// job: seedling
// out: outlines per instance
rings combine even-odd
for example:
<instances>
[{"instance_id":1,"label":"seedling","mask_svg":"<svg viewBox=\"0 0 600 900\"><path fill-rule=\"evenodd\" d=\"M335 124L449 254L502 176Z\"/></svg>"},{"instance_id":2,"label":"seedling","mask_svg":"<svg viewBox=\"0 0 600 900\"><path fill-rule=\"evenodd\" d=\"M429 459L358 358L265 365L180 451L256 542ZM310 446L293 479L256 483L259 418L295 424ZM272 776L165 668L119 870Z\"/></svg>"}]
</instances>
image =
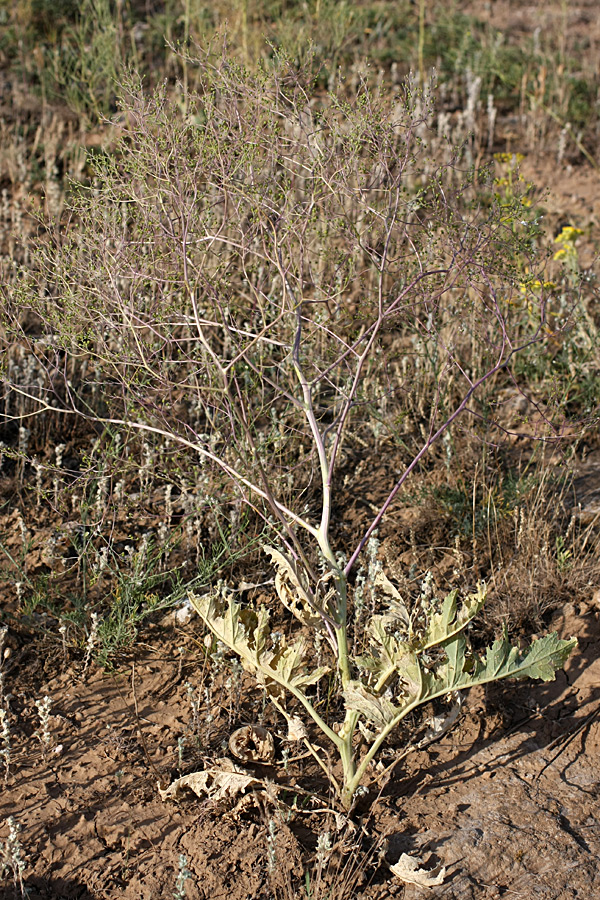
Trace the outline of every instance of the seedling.
<instances>
[{"instance_id":1,"label":"seedling","mask_svg":"<svg viewBox=\"0 0 600 900\"><path fill-rule=\"evenodd\" d=\"M2 758L4 766L4 784L7 785L10 772L11 754L11 734L7 710L0 706L0 738L2 745L0 748L0 757Z\"/></svg>"},{"instance_id":2,"label":"seedling","mask_svg":"<svg viewBox=\"0 0 600 900\"><path fill-rule=\"evenodd\" d=\"M50 730L50 712L52 704L50 697L46 695L42 698L38 698L35 703L40 723L40 728L37 734L42 745L43 756L46 758L47 752L52 743L52 736Z\"/></svg>"},{"instance_id":3,"label":"seedling","mask_svg":"<svg viewBox=\"0 0 600 900\"><path fill-rule=\"evenodd\" d=\"M192 875L187 866L187 858L184 854L180 854L178 858L178 873L176 881L175 890L173 896L174 900L185 900L186 894L186 882L191 879Z\"/></svg>"}]
</instances>

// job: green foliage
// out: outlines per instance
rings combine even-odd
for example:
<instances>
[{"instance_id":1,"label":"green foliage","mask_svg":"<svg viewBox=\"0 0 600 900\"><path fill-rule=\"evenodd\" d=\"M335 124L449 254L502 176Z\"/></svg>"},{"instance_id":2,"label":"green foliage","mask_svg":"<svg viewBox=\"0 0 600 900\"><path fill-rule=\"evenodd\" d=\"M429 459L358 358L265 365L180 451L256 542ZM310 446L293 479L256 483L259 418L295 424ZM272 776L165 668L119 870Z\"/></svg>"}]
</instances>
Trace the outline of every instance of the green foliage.
<instances>
[{"instance_id":1,"label":"green foliage","mask_svg":"<svg viewBox=\"0 0 600 900\"><path fill-rule=\"evenodd\" d=\"M287 692L294 696L339 750L344 768L343 801L350 803L369 762L387 735L415 708L436 699L470 687L506 678L552 680L577 644L577 639L563 640L552 634L536 640L525 650L510 644L506 632L481 656L471 651L464 631L482 608L486 598L485 588L481 584L475 593L458 602L458 591L454 590L439 604L432 600L414 620L396 600L382 613L371 617L366 626L370 647L369 655L350 660L352 670L363 675L346 680L342 690L346 715L344 727L337 734L323 721L306 689L316 684L331 671L330 666L312 666L303 637L288 645L285 636L274 637L269 627L269 612L263 605L256 611L242 606L226 593L214 592L201 596L190 592L192 605L215 636L241 658L244 667L253 673L281 710ZM355 760L353 754L353 735L357 726L369 742L361 760Z\"/></svg>"},{"instance_id":2,"label":"green foliage","mask_svg":"<svg viewBox=\"0 0 600 900\"><path fill-rule=\"evenodd\" d=\"M81 115L97 122L114 111L116 84L124 64L119 25L111 0L84 0L79 6L76 22L66 30L61 47L54 52L52 63L52 74L58 88L64 95L69 107Z\"/></svg>"},{"instance_id":3,"label":"green foliage","mask_svg":"<svg viewBox=\"0 0 600 900\"><path fill-rule=\"evenodd\" d=\"M183 579L181 567L163 570L162 560L169 555L171 547L165 546L157 547L151 543L143 553L138 552L130 562L113 558L112 579L114 586L103 605L106 610L99 623L96 656L97 660L102 666L112 665L117 654L132 647L146 620L181 603L194 585L206 585L216 578L236 561L248 553L248 547L235 549L222 531L222 538L206 548L197 566L197 572L193 580ZM170 538L170 544L175 545L181 538L176 531Z\"/></svg>"},{"instance_id":4,"label":"green foliage","mask_svg":"<svg viewBox=\"0 0 600 900\"><path fill-rule=\"evenodd\" d=\"M477 81L476 103L492 96L497 107L514 111L528 97L537 112L543 106L548 116L570 123L576 132L592 126L597 113L598 88L593 71L582 72L576 43L566 49L558 30L551 29L541 40L517 40L483 18L467 14L456 3L426 2L424 22L420 23L420 4L401 0L363 0L353 3L330 0L221 0L209 5L198 0L167 0L156 8L135 2L117 3L112 0L16 0L0 0L1 50L32 86L40 86L47 97L60 97L85 118L95 121L114 110L114 79L127 69L135 68L152 83L181 76L187 87L190 67L173 50L193 40L205 45L227 26L228 53L249 65L275 60L278 52L286 53L299 64L311 64L321 87L328 87L343 70L346 74L367 58L372 66L370 78L381 68L388 76L393 66L395 78L417 69L421 77L434 66L440 79L464 107Z\"/></svg>"},{"instance_id":5,"label":"green foliage","mask_svg":"<svg viewBox=\"0 0 600 900\"><path fill-rule=\"evenodd\" d=\"M575 127L584 129L589 127L598 106L598 95L599 91L598 84L584 78L573 75L567 80L567 98L566 119Z\"/></svg>"}]
</instances>

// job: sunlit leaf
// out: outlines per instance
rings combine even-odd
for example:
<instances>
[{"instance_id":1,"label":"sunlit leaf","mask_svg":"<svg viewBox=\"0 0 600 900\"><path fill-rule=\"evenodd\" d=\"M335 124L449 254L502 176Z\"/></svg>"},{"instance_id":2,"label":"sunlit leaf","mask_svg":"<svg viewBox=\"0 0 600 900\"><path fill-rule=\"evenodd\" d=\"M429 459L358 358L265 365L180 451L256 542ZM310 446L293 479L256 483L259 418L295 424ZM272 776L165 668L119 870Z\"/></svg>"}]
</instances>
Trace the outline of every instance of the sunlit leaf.
<instances>
[{"instance_id":1,"label":"sunlit leaf","mask_svg":"<svg viewBox=\"0 0 600 900\"><path fill-rule=\"evenodd\" d=\"M466 657L466 641L463 635L458 635L443 645L447 657L424 677L424 690L422 700L427 700L453 690L486 683L505 678L537 678L547 681L553 680L557 670L563 667L569 655L577 644L576 638L562 640L554 633L536 640L524 652L509 643L506 633L489 647L484 658Z\"/></svg>"},{"instance_id":2,"label":"sunlit leaf","mask_svg":"<svg viewBox=\"0 0 600 900\"><path fill-rule=\"evenodd\" d=\"M458 592L456 589L449 593L444 600L440 611L431 611L426 632L421 643L422 649L425 650L441 643L463 630L482 608L486 599L486 590L484 584L479 584L476 593L468 595L458 606L457 601Z\"/></svg>"},{"instance_id":3,"label":"sunlit leaf","mask_svg":"<svg viewBox=\"0 0 600 900\"><path fill-rule=\"evenodd\" d=\"M301 638L289 646L282 635L276 644L270 639L269 612L264 606L259 607L258 612L243 607L230 596L225 602L214 594L200 596L190 593L189 597L192 604L205 623L219 640L239 655L245 668L253 672L267 688L274 682L282 688L299 689L316 683L330 670L324 665L306 671L305 643Z\"/></svg>"},{"instance_id":4,"label":"sunlit leaf","mask_svg":"<svg viewBox=\"0 0 600 900\"><path fill-rule=\"evenodd\" d=\"M320 630L323 626L323 619L310 603L308 594L302 584L293 560L282 552L265 544L262 549L270 556L276 567L275 586L278 597L284 606L303 624Z\"/></svg>"},{"instance_id":5,"label":"sunlit leaf","mask_svg":"<svg viewBox=\"0 0 600 900\"><path fill-rule=\"evenodd\" d=\"M359 681L351 681L344 691L345 708L359 712L379 730L383 729L386 725L395 720L401 712L401 708L383 696L378 696Z\"/></svg>"}]
</instances>

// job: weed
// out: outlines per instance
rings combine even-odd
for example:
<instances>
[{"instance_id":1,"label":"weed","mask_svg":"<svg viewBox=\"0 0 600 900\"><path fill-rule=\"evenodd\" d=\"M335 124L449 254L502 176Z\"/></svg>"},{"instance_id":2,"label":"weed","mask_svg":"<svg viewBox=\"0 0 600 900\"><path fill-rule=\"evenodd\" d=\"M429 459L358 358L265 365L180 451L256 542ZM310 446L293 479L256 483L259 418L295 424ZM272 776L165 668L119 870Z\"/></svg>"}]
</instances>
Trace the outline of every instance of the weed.
<instances>
[{"instance_id":1,"label":"weed","mask_svg":"<svg viewBox=\"0 0 600 900\"><path fill-rule=\"evenodd\" d=\"M416 707L463 687L506 677L551 678L575 644L552 635L520 653L503 634L481 659L472 653L463 632L485 603L485 586L440 598L430 588L411 612L381 571L376 577L372 612L365 617L366 653L353 658L349 636L351 617L349 575L401 488L445 433L485 395L486 385L513 378L513 357L547 343L544 300L533 294L525 311L513 299L522 273L538 270L534 221L516 218L524 207L509 164L505 196L486 210L459 207L473 184L457 182L454 162L432 175L424 152L429 98L408 85L403 105L392 105L363 86L352 104L335 92L313 109L305 104L310 84L283 56L270 72L251 73L207 53L197 59L184 55L186 65L197 67L202 92L186 97L184 117L167 99L163 88L147 98L133 81L126 86L129 122L119 151L98 169L98 189L76 194L74 211L87 228L85 244L69 233L55 245L42 245L36 261L61 302L49 304L26 272L17 290L18 308L32 308L45 329L59 333L68 352L88 356L95 383L102 372L105 388L95 407L86 401L91 385L65 392L64 408L109 427L165 440L191 452L203 467L273 527L279 548L266 547L277 572L275 589L282 604L327 647L327 661L311 666L304 639L272 638L267 608L245 609L223 585L204 595L190 591L191 602L216 637L240 656L284 716L286 691L333 743L341 759L344 780L339 785L321 761L348 809L375 755L392 730ZM411 346L414 362L434 389L429 410L412 399L417 438L406 463L355 546L333 549L332 526L339 459L359 408L392 402L402 407L415 388L405 376L396 390L387 381L388 365L397 361L402 346ZM148 547L129 552L130 581L121 581L109 615L98 625L97 636L106 645L133 638L136 619L151 595L140 593L140 571L148 569ZM322 717L311 691L332 672L343 710L336 729ZM95 512L99 519L109 491L105 464L96 467ZM172 486L167 482L159 541L165 541L173 518ZM304 503L315 467L321 480L317 516ZM360 731L368 747L357 759L354 736ZM50 346L44 361L49 368L55 351ZM298 459L291 479L286 461Z\"/></svg>"},{"instance_id":2,"label":"weed","mask_svg":"<svg viewBox=\"0 0 600 900\"><path fill-rule=\"evenodd\" d=\"M23 880L23 876L26 868L26 863L22 846L20 842L19 836L21 828L17 821L10 815L7 820L8 830L8 835L5 843L0 842L0 876L7 872L12 873L15 889L20 891L21 897L27 897L27 891Z\"/></svg>"},{"instance_id":3,"label":"weed","mask_svg":"<svg viewBox=\"0 0 600 900\"><path fill-rule=\"evenodd\" d=\"M187 858L184 854L180 854L178 858L178 871L175 888L173 895L174 900L185 900L186 894L186 883L192 878L192 874L187 867L188 862Z\"/></svg>"},{"instance_id":4,"label":"weed","mask_svg":"<svg viewBox=\"0 0 600 900\"><path fill-rule=\"evenodd\" d=\"M8 713L4 706L0 706L0 738L2 742L2 746L0 749L0 757L2 757L4 765L4 784L7 785L10 772L11 754L11 734Z\"/></svg>"},{"instance_id":5,"label":"weed","mask_svg":"<svg viewBox=\"0 0 600 900\"><path fill-rule=\"evenodd\" d=\"M40 723L40 728L37 734L42 746L43 756L46 760L48 751L52 743L52 736L50 730L50 712L52 704L50 697L47 695L42 698L36 699L35 704L37 710Z\"/></svg>"}]
</instances>

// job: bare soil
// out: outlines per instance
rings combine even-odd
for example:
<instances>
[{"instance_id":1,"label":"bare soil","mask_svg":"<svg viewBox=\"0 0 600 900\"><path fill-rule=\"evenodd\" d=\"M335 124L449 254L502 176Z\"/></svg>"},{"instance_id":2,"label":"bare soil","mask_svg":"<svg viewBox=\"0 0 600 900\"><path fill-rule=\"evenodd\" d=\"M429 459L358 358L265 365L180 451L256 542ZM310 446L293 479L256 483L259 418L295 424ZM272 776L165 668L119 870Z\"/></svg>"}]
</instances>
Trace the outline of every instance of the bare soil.
<instances>
[{"instance_id":1,"label":"bare soil","mask_svg":"<svg viewBox=\"0 0 600 900\"><path fill-rule=\"evenodd\" d=\"M387 869L404 851L447 866L445 885L428 890L431 897L482 900L501 897L540 898L591 898L600 894L600 805L598 755L600 744L600 595L598 591L588 604L568 605L553 624L562 636L579 635L579 649L553 684L504 685L470 691L458 726L440 742L407 757L377 789L377 769L368 803L358 811L354 836L326 809L332 805L323 777L304 762L282 767L279 727L259 707L242 709L239 722L263 721L274 730L278 752L274 765L253 770L263 785L241 805L214 806L190 793L177 802L160 800L156 781L168 783L179 774L177 738L189 733L190 715L185 682L197 683L202 656L195 643L195 621L179 630L158 626L132 662L111 674L97 669L82 677L81 664L64 668L57 653L45 660L43 646L16 645L5 663L5 679L19 723L14 735L12 770L0 800L1 839L6 839L6 818L13 814L22 826L20 838L27 863L25 883L30 898L95 900L172 898L183 853L190 876L185 885L185 897L238 900L303 895L303 868L310 870L319 833L331 830L334 844L352 842L356 869L345 874L347 895L359 898L421 897L425 889L400 883ZM52 699L50 723L51 744L43 754L34 702L47 693ZM180 771L201 768L207 747L188 745ZM275 821L275 869L269 874L268 821ZM0 896L10 898L15 892L9 877ZM387 838L378 856L367 851Z\"/></svg>"},{"instance_id":2,"label":"bare soil","mask_svg":"<svg viewBox=\"0 0 600 900\"><path fill-rule=\"evenodd\" d=\"M145 627L133 653L119 657L112 672L73 658L39 617L33 629L11 619L2 667L4 692L10 695L12 741L10 770L0 793L0 841L7 841L9 816L18 821L25 869L23 886L30 900L240 900L326 900L372 900L434 898L453 900L592 900L600 895L600 580L590 581L545 624L563 637L577 636L580 645L554 683L505 683L468 692L459 722L442 740L397 762L402 743L389 747L371 773L371 789L348 823L338 816L323 773L301 749L292 748L289 763L284 764L283 724L244 675L238 705L224 669L205 698L204 634L196 620L180 623L167 618ZM545 206L552 228L566 221L588 230L582 244L582 264L591 265L598 242L600 177L592 165L557 163L556 145L527 155L524 123L498 119L496 148L526 153L520 169L527 180L550 190ZM275 764L252 769L260 783L242 803L214 804L189 793L177 801L162 801L157 787L228 754L227 739L235 727L263 723L275 736ZM497 1L458 4L518 39L557 25L558 6ZM409 533L429 547L449 545L435 514L424 507L397 506L384 529L391 567L399 534L407 533L397 552L408 552ZM346 524L367 516L395 463L382 452L375 463L366 459L373 491L349 497L336 513L342 538ZM423 857L428 866L443 864L447 871L443 886L427 889L401 883L388 869L405 852ZM597 58L600 34L597 0L565 4L569 34L585 38L587 59ZM591 528L598 525L600 466L597 449L577 474L575 488ZM30 572L48 569L41 550L55 527L66 528L31 509L26 523L32 534ZM12 553L19 545L15 483L0 485L0 531ZM334 846L326 873L318 880L317 841L328 830ZM43 744L35 700L50 696L49 746ZM0 900L21 896L20 887L8 872L0 882ZM15 611L13 584L0 585L0 604L7 615ZM200 720L192 721L189 688L203 700ZM443 576L444 551L422 561ZM177 895L183 855L188 876ZM129 514L123 529L143 527ZM448 571L457 564L449 551Z\"/></svg>"}]
</instances>

